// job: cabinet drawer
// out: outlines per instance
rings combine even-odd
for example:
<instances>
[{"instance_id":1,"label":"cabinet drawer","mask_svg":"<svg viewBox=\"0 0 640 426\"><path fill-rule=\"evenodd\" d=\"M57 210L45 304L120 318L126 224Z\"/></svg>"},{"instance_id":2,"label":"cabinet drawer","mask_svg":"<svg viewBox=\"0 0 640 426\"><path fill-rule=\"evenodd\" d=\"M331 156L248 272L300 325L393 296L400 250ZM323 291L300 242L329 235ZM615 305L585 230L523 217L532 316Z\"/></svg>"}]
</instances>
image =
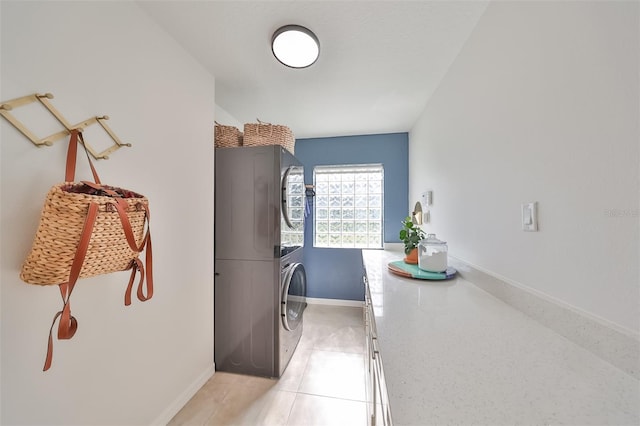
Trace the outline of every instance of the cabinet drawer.
<instances>
[{"instance_id":1,"label":"cabinet drawer","mask_svg":"<svg viewBox=\"0 0 640 426\"><path fill-rule=\"evenodd\" d=\"M392 426L392 423L385 377L382 362L382 358L379 351L377 339L376 341L375 339L373 353L375 357L374 362L374 368L376 379L375 381L378 388L374 391L378 396L378 403L376 415L377 425Z\"/></svg>"},{"instance_id":2,"label":"cabinet drawer","mask_svg":"<svg viewBox=\"0 0 640 426\"><path fill-rule=\"evenodd\" d=\"M365 327L366 362L367 374L366 386L367 404L367 411L370 426L392 426L391 416L389 406L388 397L382 364L382 359L379 348L375 318L370 290L365 272L363 275L363 281L365 292L363 308L363 315Z\"/></svg>"}]
</instances>

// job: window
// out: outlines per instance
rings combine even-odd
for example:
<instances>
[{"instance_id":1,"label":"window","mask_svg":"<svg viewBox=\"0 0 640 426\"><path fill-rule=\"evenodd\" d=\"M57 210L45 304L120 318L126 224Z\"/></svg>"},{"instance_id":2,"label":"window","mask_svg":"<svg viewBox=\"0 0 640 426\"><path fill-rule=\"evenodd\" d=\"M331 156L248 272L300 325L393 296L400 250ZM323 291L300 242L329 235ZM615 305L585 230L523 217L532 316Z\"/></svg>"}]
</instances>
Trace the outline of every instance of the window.
<instances>
[{"instance_id":1,"label":"window","mask_svg":"<svg viewBox=\"0 0 640 426\"><path fill-rule=\"evenodd\" d=\"M383 248L383 204L384 172L382 164L370 164L368 165L316 166L314 170L314 182L316 195L314 206L314 247L365 248Z\"/></svg>"}]
</instances>

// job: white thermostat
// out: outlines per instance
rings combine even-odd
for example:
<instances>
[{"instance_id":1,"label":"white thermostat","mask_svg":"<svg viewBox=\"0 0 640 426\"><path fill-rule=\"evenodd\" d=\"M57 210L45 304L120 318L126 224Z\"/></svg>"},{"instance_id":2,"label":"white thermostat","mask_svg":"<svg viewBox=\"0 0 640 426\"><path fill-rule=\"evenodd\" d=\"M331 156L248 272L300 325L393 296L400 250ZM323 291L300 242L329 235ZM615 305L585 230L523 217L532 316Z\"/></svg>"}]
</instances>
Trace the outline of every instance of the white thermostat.
<instances>
[{"instance_id":1,"label":"white thermostat","mask_svg":"<svg viewBox=\"0 0 640 426\"><path fill-rule=\"evenodd\" d=\"M431 206L433 201L433 191L431 190L427 190L421 194L422 202L423 205L427 206Z\"/></svg>"}]
</instances>

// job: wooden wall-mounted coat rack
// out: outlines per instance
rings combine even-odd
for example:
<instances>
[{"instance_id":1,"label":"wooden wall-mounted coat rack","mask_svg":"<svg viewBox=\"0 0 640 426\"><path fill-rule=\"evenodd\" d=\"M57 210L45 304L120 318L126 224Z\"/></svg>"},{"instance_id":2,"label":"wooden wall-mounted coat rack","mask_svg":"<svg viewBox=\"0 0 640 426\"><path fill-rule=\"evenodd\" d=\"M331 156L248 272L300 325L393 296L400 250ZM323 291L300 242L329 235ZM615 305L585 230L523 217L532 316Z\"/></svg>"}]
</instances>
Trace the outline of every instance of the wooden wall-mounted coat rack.
<instances>
[{"instance_id":1,"label":"wooden wall-mounted coat rack","mask_svg":"<svg viewBox=\"0 0 640 426\"><path fill-rule=\"evenodd\" d=\"M98 123L115 143L101 152L96 152L89 143L85 143L88 152L96 159L108 159L108 155L112 153L123 146L131 147L131 143L123 143L115 134L105 122L109 117L105 115L93 117L76 124L69 123L55 107L48 101L54 97L50 92L45 94L36 94L30 95L0 103L0 114L25 136L34 144L39 147L43 146L51 146L53 142L70 134L71 130L76 129L81 131L90 125ZM65 129L47 136L43 138L39 138L10 112L14 109L34 102L38 102L44 106L56 119Z\"/></svg>"}]
</instances>

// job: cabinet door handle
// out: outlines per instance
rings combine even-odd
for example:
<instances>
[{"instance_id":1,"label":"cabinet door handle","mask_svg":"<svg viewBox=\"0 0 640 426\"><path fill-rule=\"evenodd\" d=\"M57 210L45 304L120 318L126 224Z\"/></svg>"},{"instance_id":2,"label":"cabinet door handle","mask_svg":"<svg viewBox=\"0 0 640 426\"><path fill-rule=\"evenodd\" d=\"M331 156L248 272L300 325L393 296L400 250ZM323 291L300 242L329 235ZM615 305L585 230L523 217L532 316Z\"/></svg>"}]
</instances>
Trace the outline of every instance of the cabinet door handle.
<instances>
[{"instance_id":1,"label":"cabinet door handle","mask_svg":"<svg viewBox=\"0 0 640 426\"><path fill-rule=\"evenodd\" d=\"M379 350L377 348L378 344L377 343L377 336L373 336L372 334L371 339L372 355L372 359L376 360L377 359L379 354Z\"/></svg>"}]
</instances>

